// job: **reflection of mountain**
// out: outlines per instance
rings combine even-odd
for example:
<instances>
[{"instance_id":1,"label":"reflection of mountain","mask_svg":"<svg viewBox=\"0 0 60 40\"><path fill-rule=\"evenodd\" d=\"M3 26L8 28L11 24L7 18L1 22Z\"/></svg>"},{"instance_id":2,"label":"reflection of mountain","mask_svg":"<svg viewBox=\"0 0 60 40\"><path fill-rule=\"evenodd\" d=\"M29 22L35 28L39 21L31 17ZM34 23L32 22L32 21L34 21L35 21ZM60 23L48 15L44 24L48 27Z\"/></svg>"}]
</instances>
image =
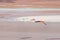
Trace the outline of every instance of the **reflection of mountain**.
<instances>
[{"instance_id":1,"label":"reflection of mountain","mask_svg":"<svg viewBox=\"0 0 60 40\"><path fill-rule=\"evenodd\" d=\"M15 2L17 0L0 0L0 2L11 3Z\"/></svg>"},{"instance_id":2,"label":"reflection of mountain","mask_svg":"<svg viewBox=\"0 0 60 40\"><path fill-rule=\"evenodd\" d=\"M40 8L41 6L41 8L45 7L50 8L60 8L60 0L0 0L0 7L4 7L7 8L5 7L14 8L18 8L16 7L20 8L23 7L24 8L28 7L31 8L29 7L33 8L31 7L35 8L38 7L36 8Z\"/></svg>"}]
</instances>

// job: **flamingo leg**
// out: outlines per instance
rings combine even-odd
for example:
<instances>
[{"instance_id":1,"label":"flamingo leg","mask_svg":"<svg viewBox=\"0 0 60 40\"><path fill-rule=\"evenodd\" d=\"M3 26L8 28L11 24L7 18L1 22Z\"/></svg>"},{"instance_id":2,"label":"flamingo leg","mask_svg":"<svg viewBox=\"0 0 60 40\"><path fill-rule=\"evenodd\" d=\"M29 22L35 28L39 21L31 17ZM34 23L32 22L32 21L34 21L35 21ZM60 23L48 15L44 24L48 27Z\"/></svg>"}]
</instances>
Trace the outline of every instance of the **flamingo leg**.
<instances>
[{"instance_id":1,"label":"flamingo leg","mask_svg":"<svg viewBox=\"0 0 60 40\"><path fill-rule=\"evenodd\" d=\"M42 23L46 25L48 25L43 21L39 21Z\"/></svg>"}]
</instances>

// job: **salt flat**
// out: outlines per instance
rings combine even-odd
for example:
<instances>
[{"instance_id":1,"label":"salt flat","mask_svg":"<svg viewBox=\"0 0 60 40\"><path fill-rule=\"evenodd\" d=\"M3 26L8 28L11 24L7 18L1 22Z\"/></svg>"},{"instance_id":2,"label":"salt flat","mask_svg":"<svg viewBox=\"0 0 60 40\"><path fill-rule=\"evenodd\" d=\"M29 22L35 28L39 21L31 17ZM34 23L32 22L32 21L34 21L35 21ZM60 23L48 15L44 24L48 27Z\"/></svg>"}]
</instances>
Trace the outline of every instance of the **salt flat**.
<instances>
[{"instance_id":1,"label":"salt flat","mask_svg":"<svg viewBox=\"0 0 60 40\"><path fill-rule=\"evenodd\" d=\"M50 38L60 38L60 23L47 23L47 25L44 25L40 23L31 23L17 22L12 23L14 22L0 22L0 40L46 40ZM26 39L22 39L23 38L24 38ZM27 37L28 38L26 38L26 37Z\"/></svg>"},{"instance_id":2,"label":"salt flat","mask_svg":"<svg viewBox=\"0 0 60 40\"><path fill-rule=\"evenodd\" d=\"M48 38L58 38L58 40L60 40L59 37L60 39L60 22L47 22L46 21L47 25L43 25L42 23L37 23L27 22L29 23L25 22L7 22L3 21L5 22L1 21L0 22L0 40L51 40ZM26 16L33 16L46 15L60 15L60 11L43 11L45 12L41 11L23 11L17 12L13 11L15 12L10 11L4 12L2 10L2 12L0 11L1 12L0 15L1 17L2 15L1 14L8 14L10 15L6 15L2 18L7 17L13 17Z\"/></svg>"}]
</instances>

